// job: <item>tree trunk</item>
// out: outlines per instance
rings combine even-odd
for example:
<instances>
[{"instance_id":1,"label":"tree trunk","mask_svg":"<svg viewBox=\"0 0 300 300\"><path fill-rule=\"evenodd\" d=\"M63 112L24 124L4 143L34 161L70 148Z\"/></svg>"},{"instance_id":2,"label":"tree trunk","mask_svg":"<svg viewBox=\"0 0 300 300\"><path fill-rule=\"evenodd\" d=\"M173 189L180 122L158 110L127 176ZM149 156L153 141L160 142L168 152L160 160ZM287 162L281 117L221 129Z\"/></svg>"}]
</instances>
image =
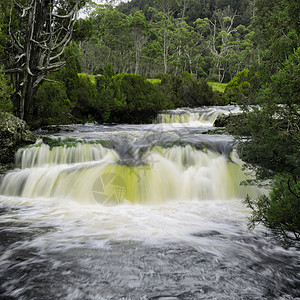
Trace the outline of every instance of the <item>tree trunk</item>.
<instances>
[{"instance_id":1,"label":"tree trunk","mask_svg":"<svg viewBox=\"0 0 300 300\"><path fill-rule=\"evenodd\" d=\"M67 10L65 1L43 0L32 0L29 6L23 6L19 3L13 2L13 9L11 9L10 21L8 25L9 41L9 51L7 51L9 56L8 68L3 71L11 75L15 91L14 100L20 118L28 121L30 110L34 95L37 91L40 84L49 72L54 71L64 66L65 62L60 59L66 46L69 42L71 38L78 10L84 0L76 0L73 7L69 7L69 13ZM14 24L16 18L20 19L17 29ZM58 15L57 13L65 10L65 14Z\"/></svg>"}]
</instances>

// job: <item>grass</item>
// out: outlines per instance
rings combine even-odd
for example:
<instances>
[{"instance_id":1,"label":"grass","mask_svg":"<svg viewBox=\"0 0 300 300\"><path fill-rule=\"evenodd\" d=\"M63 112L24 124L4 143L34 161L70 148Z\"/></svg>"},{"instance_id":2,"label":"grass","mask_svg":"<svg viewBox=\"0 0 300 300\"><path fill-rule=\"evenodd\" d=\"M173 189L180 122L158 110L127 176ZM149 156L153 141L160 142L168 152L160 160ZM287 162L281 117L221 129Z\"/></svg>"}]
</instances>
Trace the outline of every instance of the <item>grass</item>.
<instances>
[{"instance_id":1,"label":"grass","mask_svg":"<svg viewBox=\"0 0 300 300\"><path fill-rule=\"evenodd\" d=\"M223 93L224 93L225 89L227 84L223 83L213 82L208 82L208 86L209 85L212 87L213 91L217 91ZM97 75L89 75L86 73L78 73L78 76L83 77L88 77L93 84L96 84L96 79L95 79ZM153 78L155 79L148 78L147 81L153 84L157 84L161 83L161 79L159 79Z\"/></svg>"},{"instance_id":2,"label":"grass","mask_svg":"<svg viewBox=\"0 0 300 300\"><path fill-rule=\"evenodd\" d=\"M217 91L223 93L224 93L225 89L227 84L223 83L215 82L208 82L208 85L212 87L213 91Z\"/></svg>"},{"instance_id":3,"label":"grass","mask_svg":"<svg viewBox=\"0 0 300 300\"><path fill-rule=\"evenodd\" d=\"M89 75L86 73L78 73L78 76L81 77L88 77L93 84L97 83L96 82L96 79L95 79L97 75ZM145 79L149 82L153 84L157 84L161 83L161 79L153 79L147 78L149 79Z\"/></svg>"}]
</instances>

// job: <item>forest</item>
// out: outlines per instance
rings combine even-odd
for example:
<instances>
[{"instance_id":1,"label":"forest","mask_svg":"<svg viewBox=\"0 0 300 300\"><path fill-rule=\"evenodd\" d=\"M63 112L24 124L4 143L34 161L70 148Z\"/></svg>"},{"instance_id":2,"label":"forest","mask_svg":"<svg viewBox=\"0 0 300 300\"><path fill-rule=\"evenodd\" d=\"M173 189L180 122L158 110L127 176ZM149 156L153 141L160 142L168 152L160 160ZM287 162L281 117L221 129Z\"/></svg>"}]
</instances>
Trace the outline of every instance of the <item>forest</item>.
<instances>
[{"instance_id":1,"label":"forest","mask_svg":"<svg viewBox=\"0 0 300 300\"><path fill-rule=\"evenodd\" d=\"M76 18L80 9L88 4L84 1L26 1L8 0L0 3L0 111L14 114L23 119L34 129L49 125L92 122L103 123L150 123L159 111L181 107L192 107L233 104L242 105L246 115L227 126L231 134L244 137L239 146L241 158L251 166L256 173L258 180L272 180L270 194L256 199L246 198L244 203L253 209L251 225L261 222L282 238L291 242L300 240L300 157L299 153L300 135L299 109L300 99L300 26L299 21L300 3L296 0L134 0L116 5L108 2L100 5L89 4L93 9L83 18ZM247 112L248 105L256 105L252 112ZM218 91L211 86L222 86L225 91Z\"/></svg>"}]
</instances>

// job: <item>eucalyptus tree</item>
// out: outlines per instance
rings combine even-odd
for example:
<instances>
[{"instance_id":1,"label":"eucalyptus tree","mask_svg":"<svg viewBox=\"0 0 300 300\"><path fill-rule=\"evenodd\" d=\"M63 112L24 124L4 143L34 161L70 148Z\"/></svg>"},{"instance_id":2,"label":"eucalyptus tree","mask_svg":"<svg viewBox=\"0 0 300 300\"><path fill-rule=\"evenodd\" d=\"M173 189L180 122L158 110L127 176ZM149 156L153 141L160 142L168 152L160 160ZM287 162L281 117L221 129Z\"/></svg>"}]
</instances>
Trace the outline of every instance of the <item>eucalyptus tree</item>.
<instances>
[{"instance_id":1,"label":"eucalyptus tree","mask_svg":"<svg viewBox=\"0 0 300 300\"><path fill-rule=\"evenodd\" d=\"M152 18L151 25L155 31L157 36L157 40L161 46L163 63L163 67L164 73L168 73L168 66L170 58L170 53L173 42L174 35L175 25L173 21L173 13L171 9L167 6L164 11L158 11L154 8L151 8L150 10L153 16Z\"/></svg>"},{"instance_id":2,"label":"eucalyptus tree","mask_svg":"<svg viewBox=\"0 0 300 300\"><path fill-rule=\"evenodd\" d=\"M27 120L29 115L30 106L34 95L43 81L47 80L47 73L61 69L65 64L63 57L64 51L71 39L79 9L85 4L85 0L70 0L66 1L56 0L12 0L7 18L8 25L6 29L6 47L5 51L7 59L4 72L11 75L12 80L15 91L14 100L19 116L23 119Z\"/></svg>"},{"instance_id":3,"label":"eucalyptus tree","mask_svg":"<svg viewBox=\"0 0 300 300\"><path fill-rule=\"evenodd\" d=\"M173 36L173 42L172 57L171 64L175 67L173 72L176 76L179 70L179 73L183 72L196 73L200 67L199 63L201 60L201 56L200 45L202 42L201 35L193 27L188 25L185 21L181 21L181 19L177 19L175 23L175 28Z\"/></svg>"},{"instance_id":4,"label":"eucalyptus tree","mask_svg":"<svg viewBox=\"0 0 300 300\"><path fill-rule=\"evenodd\" d=\"M148 31L149 27L144 14L142 11L137 11L132 17L131 14L128 18L130 36L133 44L133 46L135 53L135 74L139 74L139 69L142 49L147 42L149 37Z\"/></svg>"},{"instance_id":5,"label":"eucalyptus tree","mask_svg":"<svg viewBox=\"0 0 300 300\"><path fill-rule=\"evenodd\" d=\"M213 18L209 21L210 25L211 33L209 41L209 48L213 56L213 61L214 67L217 73L218 79L219 82L223 82L226 72L226 60L230 54L234 46L232 43L233 38L233 34L236 32L236 28L234 26L234 20L237 15L236 12L226 11L217 10L214 14Z\"/></svg>"},{"instance_id":6,"label":"eucalyptus tree","mask_svg":"<svg viewBox=\"0 0 300 300\"><path fill-rule=\"evenodd\" d=\"M180 7L181 11L181 19L184 20L186 16L186 12L188 8L190 3L191 3L191 0L179 0L178 3Z\"/></svg>"},{"instance_id":7,"label":"eucalyptus tree","mask_svg":"<svg viewBox=\"0 0 300 300\"><path fill-rule=\"evenodd\" d=\"M98 52L99 58L102 62L102 70L105 64L112 63L114 69L116 73L128 72L130 69L132 61L132 44L129 33L129 26L127 16L121 13L111 5L99 7L93 14L94 28L95 32L93 37L97 38L103 52Z\"/></svg>"}]
</instances>

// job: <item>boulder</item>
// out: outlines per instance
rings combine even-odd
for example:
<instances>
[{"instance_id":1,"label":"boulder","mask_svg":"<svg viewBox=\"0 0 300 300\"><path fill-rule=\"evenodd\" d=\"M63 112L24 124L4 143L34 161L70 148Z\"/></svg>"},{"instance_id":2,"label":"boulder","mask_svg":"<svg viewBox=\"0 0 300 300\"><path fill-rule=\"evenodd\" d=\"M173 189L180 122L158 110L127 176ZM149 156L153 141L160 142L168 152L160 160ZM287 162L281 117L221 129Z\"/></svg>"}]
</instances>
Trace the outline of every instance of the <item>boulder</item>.
<instances>
[{"instance_id":1,"label":"boulder","mask_svg":"<svg viewBox=\"0 0 300 300\"><path fill-rule=\"evenodd\" d=\"M25 121L18 118L13 115L6 113L1 113L0 116L0 165L2 165L2 170L4 165L9 165L13 163L15 153L19 148L36 142L37 136L30 131L28 126Z\"/></svg>"},{"instance_id":2,"label":"boulder","mask_svg":"<svg viewBox=\"0 0 300 300\"><path fill-rule=\"evenodd\" d=\"M219 115L218 115L214 123L214 126L217 127L226 127L226 126L228 122L230 117L229 115L221 114Z\"/></svg>"}]
</instances>

